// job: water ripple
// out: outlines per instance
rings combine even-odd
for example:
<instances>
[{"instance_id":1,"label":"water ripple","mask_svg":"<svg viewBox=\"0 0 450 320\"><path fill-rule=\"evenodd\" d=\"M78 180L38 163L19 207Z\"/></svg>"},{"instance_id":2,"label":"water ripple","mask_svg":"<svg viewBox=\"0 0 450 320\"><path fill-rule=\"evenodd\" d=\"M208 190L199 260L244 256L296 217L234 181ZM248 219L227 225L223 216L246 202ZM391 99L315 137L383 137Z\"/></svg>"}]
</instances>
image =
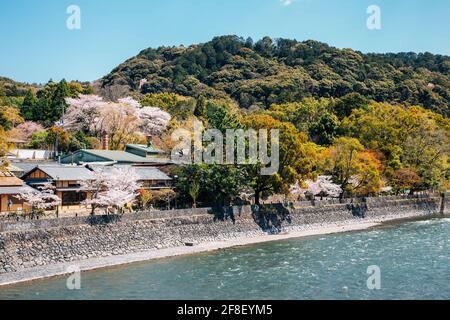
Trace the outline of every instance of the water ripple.
<instances>
[{"instance_id":1,"label":"water ripple","mask_svg":"<svg viewBox=\"0 0 450 320\"><path fill-rule=\"evenodd\" d=\"M167 259L125 266L118 268L82 273L82 290L66 290L65 278L54 278L0 289L0 299L450 299L450 219L434 219L408 223L363 232L331 235L314 238L296 239L274 242L204 254ZM377 265L381 272L381 290L368 290L367 285L367 267Z\"/></svg>"}]
</instances>

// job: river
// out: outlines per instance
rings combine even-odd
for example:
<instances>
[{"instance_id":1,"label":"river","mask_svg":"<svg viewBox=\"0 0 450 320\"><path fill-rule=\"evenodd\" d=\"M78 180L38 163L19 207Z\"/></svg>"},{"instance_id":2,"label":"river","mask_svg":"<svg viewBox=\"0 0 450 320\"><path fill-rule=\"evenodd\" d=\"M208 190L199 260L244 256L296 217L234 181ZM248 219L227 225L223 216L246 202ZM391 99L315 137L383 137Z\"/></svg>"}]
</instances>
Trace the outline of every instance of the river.
<instances>
[{"instance_id":1,"label":"river","mask_svg":"<svg viewBox=\"0 0 450 320\"><path fill-rule=\"evenodd\" d=\"M52 278L0 288L0 299L450 299L450 219L435 219L387 225L364 231L281 241L248 246L201 254L159 260L81 273L81 290L69 290L66 285L67 277ZM371 275L370 284L380 284L380 289L368 289L367 280ZM370 266L374 270L379 270L380 277L367 273Z\"/></svg>"}]
</instances>

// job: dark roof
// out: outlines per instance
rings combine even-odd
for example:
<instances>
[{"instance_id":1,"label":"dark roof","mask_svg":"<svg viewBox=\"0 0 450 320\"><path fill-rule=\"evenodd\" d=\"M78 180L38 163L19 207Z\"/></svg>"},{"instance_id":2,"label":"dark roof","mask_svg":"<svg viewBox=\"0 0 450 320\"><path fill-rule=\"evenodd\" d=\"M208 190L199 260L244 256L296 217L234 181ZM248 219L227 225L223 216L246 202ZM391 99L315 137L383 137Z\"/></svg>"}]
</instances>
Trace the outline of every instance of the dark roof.
<instances>
[{"instance_id":1,"label":"dark roof","mask_svg":"<svg viewBox=\"0 0 450 320\"><path fill-rule=\"evenodd\" d=\"M156 168L146 167L134 167L134 168L142 180L173 180L169 176L160 170Z\"/></svg>"},{"instance_id":2,"label":"dark roof","mask_svg":"<svg viewBox=\"0 0 450 320\"><path fill-rule=\"evenodd\" d=\"M151 154L163 154L164 152L164 151L157 149L152 148L154 147L138 144L127 144L126 147L136 149Z\"/></svg>"},{"instance_id":3,"label":"dark roof","mask_svg":"<svg viewBox=\"0 0 450 320\"><path fill-rule=\"evenodd\" d=\"M5 195L5 194L9 194L11 195L23 193L29 191L34 191L36 190L26 185L22 186L4 187L0 187L0 194Z\"/></svg>"},{"instance_id":4,"label":"dark roof","mask_svg":"<svg viewBox=\"0 0 450 320\"><path fill-rule=\"evenodd\" d=\"M32 170L38 166L40 167L45 166L54 166L58 164L55 162L11 162L11 166L12 165L18 168L19 168L24 172L22 173L26 173Z\"/></svg>"},{"instance_id":5,"label":"dark roof","mask_svg":"<svg viewBox=\"0 0 450 320\"><path fill-rule=\"evenodd\" d=\"M163 159L154 157L141 157L137 155L125 151L105 150L82 149L76 152L84 152L98 157L103 159L117 162L136 163L153 163L168 164L173 162L167 159ZM72 157L70 155L66 157Z\"/></svg>"},{"instance_id":6,"label":"dark roof","mask_svg":"<svg viewBox=\"0 0 450 320\"><path fill-rule=\"evenodd\" d=\"M170 177L160 170L156 168L152 167L132 167L140 177L140 180L173 180ZM108 166L104 167L97 167L96 170L100 170L106 173L112 172L111 171L115 168L125 167L125 166ZM131 166L126 166L126 167L130 167Z\"/></svg>"},{"instance_id":7,"label":"dark roof","mask_svg":"<svg viewBox=\"0 0 450 320\"><path fill-rule=\"evenodd\" d=\"M42 171L55 180L73 181L88 180L95 179L94 175L91 171L84 167L66 166L39 166L36 168Z\"/></svg>"}]
</instances>

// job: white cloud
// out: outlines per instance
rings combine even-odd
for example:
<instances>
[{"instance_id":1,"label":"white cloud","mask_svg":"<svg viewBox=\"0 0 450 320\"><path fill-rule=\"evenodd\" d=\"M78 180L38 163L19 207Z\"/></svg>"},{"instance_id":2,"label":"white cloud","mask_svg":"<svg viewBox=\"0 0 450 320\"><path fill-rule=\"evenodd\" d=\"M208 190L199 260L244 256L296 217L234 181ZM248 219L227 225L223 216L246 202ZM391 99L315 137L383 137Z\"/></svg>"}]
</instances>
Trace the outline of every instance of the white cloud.
<instances>
[{"instance_id":1,"label":"white cloud","mask_svg":"<svg viewBox=\"0 0 450 320\"><path fill-rule=\"evenodd\" d=\"M293 2L293 0L281 0L279 1L283 4L281 5L287 6L291 5Z\"/></svg>"}]
</instances>

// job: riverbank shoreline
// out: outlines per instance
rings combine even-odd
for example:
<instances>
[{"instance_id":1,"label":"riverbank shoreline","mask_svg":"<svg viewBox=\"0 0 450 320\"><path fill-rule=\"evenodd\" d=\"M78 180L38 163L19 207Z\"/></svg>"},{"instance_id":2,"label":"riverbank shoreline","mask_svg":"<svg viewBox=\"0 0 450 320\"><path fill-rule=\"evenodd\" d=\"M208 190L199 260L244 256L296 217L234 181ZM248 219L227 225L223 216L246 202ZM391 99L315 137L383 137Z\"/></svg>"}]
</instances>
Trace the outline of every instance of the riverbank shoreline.
<instances>
[{"instance_id":1,"label":"riverbank shoreline","mask_svg":"<svg viewBox=\"0 0 450 320\"><path fill-rule=\"evenodd\" d=\"M283 240L333 234L367 230L384 224L403 223L423 219L426 217L419 217L411 215L403 215L401 216L391 216L383 218L350 220L339 223L323 225L313 225L298 227L286 228L286 232L274 235L267 234L255 236L244 236L226 240L200 243L198 244L150 250L128 254L93 258L77 261L61 263L39 267L35 267L0 275L0 288L6 286L49 278L73 274L75 269L83 272L106 268L116 267L141 262L208 252L257 244ZM427 216L426 219L432 219L434 216Z\"/></svg>"}]
</instances>

